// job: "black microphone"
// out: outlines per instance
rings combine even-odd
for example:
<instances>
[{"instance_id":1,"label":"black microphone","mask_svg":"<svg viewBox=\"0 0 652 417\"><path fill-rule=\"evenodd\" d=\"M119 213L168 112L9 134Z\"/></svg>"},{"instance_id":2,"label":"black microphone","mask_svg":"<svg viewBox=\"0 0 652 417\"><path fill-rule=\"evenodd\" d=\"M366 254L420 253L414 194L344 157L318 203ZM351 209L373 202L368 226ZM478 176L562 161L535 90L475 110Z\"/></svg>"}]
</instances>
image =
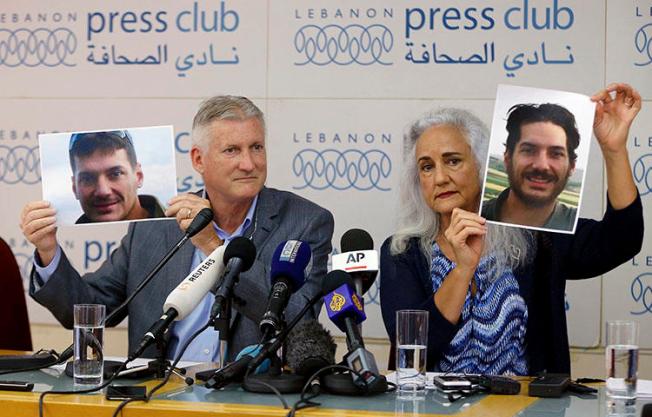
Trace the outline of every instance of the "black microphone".
<instances>
[{"instance_id":1,"label":"black microphone","mask_svg":"<svg viewBox=\"0 0 652 417\"><path fill-rule=\"evenodd\" d=\"M239 279L239 274L248 270L252 266L256 256L256 248L250 240L244 237L237 237L228 244L224 253L224 262L226 269L222 280L219 287L215 293L215 300L211 310L211 317L214 318L221 312L226 301L231 298L233 290Z\"/></svg>"},{"instance_id":2,"label":"black microphone","mask_svg":"<svg viewBox=\"0 0 652 417\"><path fill-rule=\"evenodd\" d=\"M266 311L262 317L259 326L263 336L263 341L269 340L274 333L281 330L283 323L283 312L287 306L291 294L295 292L302 287L305 281L305 270L311 259L311 250L307 243L295 240L290 240L280 243L274 253L271 266L270 277L273 285L270 294Z\"/></svg>"},{"instance_id":3,"label":"black microphone","mask_svg":"<svg viewBox=\"0 0 652 417\"><path fill-rule=\"evenodd\" d=\"M319 370L335 363L335 359L336 345L329 331L324 328L317 320L312 319L305 320L296 326L296 328L289 333L286 346L286 359L288 367L296 374L308 377L312 375Z\"/></svg>"},{"instance_id":4,"label":"black microphone","mask_svg":"<svg viewBox=\"0 0 652 417\"><path fill-rule=\"evenodd\" d=\"M188 240L209 225L213 218L213 211L209 208L205 208L200 210L186 230L181 238L166 254L137 287L129 297L106 317L105 322L108 326L112 319L119 315L126 307L133 298L143 289L182 246ZM74 345L71 345L59 355L58 363L64 363L73 356L74 350Z\"/></svg>"},{"instance_id":5,"label":"black microphone","mask_svg":"<svg viewBox=\"0 0 652 417\"><path fill-rule=\"evenodd\" d=\"M260 366L267 357L278 350L286 339L291 331L312 307L326 294L337 288L342 283L337 280L330 280L328 281L324 281L322 287L322 292L313 296L303 308L281 332L277 336L273 341L264 346L260 353L251 361L248 367L248 372L251 372ZM350 277L347 276L349 281Z\"/></svg>"},{"instance_id":6,"label":"black microphone","mask_svg":"<svg viewBox=\"0 0 652 417\"><path fill-rule=\"evenodd\" d=\"M369 233L361 229L350 229L342 235L340 243L341 253L332 256L332 269L345 271L350 274L354 281L356 292L360 295L365 294L373 284L378 273L379 265L378 251L373 250L374 246L373 240Z\"/></svg>"}]
</instances>

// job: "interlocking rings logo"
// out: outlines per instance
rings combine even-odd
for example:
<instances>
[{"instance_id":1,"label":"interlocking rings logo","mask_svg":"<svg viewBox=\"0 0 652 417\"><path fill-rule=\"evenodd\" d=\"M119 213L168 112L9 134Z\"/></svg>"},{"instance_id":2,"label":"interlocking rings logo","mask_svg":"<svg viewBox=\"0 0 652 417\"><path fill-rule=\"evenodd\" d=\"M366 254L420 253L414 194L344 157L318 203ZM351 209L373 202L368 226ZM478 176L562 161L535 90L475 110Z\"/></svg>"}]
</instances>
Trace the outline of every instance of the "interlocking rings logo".
<instances>
[{"instance_id":1,"label":"interlocking rings logo","mask_svg":"<svg viewBox=\"0 0 652 417\"><path fill-rule=\"evenodd\" d=\"M70 66L76 65L65 61L77 48L77 40L75 34L66 28L59 28L52 30L46 28L9 30L2 28L0 32L0 64L9 67L16 67L20 66L33 67L41 65L49 67L54 67L59 65Z\"/></svg>"},{"instance_id":2,"label":"interlocking rings logo","mask_svg":"<svg viewBox=\"0 0 652 417\"><path fill-rule=\"evenodd\" d=\"M634 41L636 50L643 56L644 62L636 63L635 62L635 66L644 66L649 65L652 61L652 22L643 26L636 32Z\"/></svg>"},{"instance_id":3,"label":"interlocking rings logo","mask_svg":"<svg viewBox=\"0 0 652 417\"><path fill-rule=\"evenodd\" d=\"M303 185L294 188L300 190L308 187L318 190L324 190L330 188L338 190L346 190L352 188L362 191L367 191L375 188L382 191L387 191L391 189L382 186L381 181L388 178L391 173L392 165L391 160L387 154L379 150L362 151L355 149L341 151L334 149L328 149L321 151L313 149L304 149L294 157L292 165L293 173L304 181Z\"/></svg>"},{"instance_id":4,"label":"interlocking rings logo","mask_svg":"<svg viewBox=\"0 0 652 417\"><path fill-rule=\"evenodd\" d=\"M652 153L641 156L633 165L633 175L636 182L638 186L640 195L643 196L652 193Z\"/></svg>"},{"instance_id":5,"label":"interlocking rings logo","mask_svg":"<svg viewBox=\"0 0 652 417\"><path fill-rule=\"evenodd\" d=\"M337 65L349 65L355 63L361 65L371 65L377 63L383 65L391 65L391 63L382 60L384 54L389 52L393 46L393 35L387 26L379 24L374 24L367 27L357 24L352 24L344 27L334 24L330 24L323 27L310 24L299 28L294 39L294 45L297 52L305 56L305 60L301 62L296 62L295 65L305 65L309 63L321 66L333 63Z\"/></svg>"},{"instance_id":6,"label":"interlocking rings logo","mask_svg":"<svg viewBox=\"0 0 652 417\"><path fill-rule=\"evenodd\" d=\"M0 181L9 184L16 184L20 182L27 184L33 184L37 183L41 180L40 167L40 161L38 153L38 147L28 147L22 145L11 147L0 145Z\"/></svg>"},{"instance_id":7,"label":"interlocking rings logo","mask_svg":"<svg viewBox=\"0 0 652 417\"><path fill-rule=\"evenodd\" d=\"M642 310L638 311L632 311L631 314L638 315L642 315L646 313L652 313L652 273L644 273L633 279L630 289L631 295L633 300L642 305Z\"/></svg>"}]
</instances>

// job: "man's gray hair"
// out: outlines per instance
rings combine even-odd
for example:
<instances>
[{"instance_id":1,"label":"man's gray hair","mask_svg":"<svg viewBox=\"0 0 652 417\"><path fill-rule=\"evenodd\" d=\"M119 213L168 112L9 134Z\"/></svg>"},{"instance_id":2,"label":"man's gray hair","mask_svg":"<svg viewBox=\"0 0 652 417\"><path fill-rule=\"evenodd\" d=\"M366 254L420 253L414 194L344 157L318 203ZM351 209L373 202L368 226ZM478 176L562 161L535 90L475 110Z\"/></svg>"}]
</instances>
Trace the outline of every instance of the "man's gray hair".
<instances>
[{"instance_id":1,"label":"man's gray hair","mask_svg":"<svg viewBox=\"0 0 652 417\"><path fill-rule=\"evenodd\" d=\"M458 129L471 148L478 171L478 182L482 182L485 170L484 163L487 157L489 131L485 124L473 114L463 109L443 108L423 115L409 126L404 136L404 162L401 181L401 195L399 207L398 229L391 240L391 253L395 255L404 252L411 238L418 238L420 248L427 259L431 258L432 244L440 230L439 215L428 206L421 192L415 150L417 141L425 131L434 126L447 125ZM533 247L533 235L526 230L490 224L486 237L483 255L490 254L496 256L499 268L509 267L513 269L529 261Z\"/></svg>"},{"instance_id":2,"label":"man's gray hair","mask_svg":"<svg viewBox=\"0 0 652 417\"><path fill-rule=\"evenodd\" d=\"M193 120L192 131L192 143L198 147L203 151L207 150L210 144L206 129L212 122L219 120L234 120L243 121L252 118L256 118L265 131L265 124L263 112L251 101L247 98L241 96L222 95L209 98L203 101Z\"/></svg>"}]
</instances>

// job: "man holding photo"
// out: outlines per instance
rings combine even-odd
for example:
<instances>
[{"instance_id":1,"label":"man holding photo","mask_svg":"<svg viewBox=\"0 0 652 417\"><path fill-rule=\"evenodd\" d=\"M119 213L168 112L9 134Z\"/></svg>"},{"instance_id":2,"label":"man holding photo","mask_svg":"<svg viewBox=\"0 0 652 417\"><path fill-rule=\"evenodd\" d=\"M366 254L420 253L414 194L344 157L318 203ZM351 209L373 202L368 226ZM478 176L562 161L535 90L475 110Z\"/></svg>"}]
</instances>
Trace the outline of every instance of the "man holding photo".
<instances>
[{"instance_id":1,"label":"man holding photo","mask_svg":"<svg viewBox=\"0 0 652 417\"><path fill-rule=\"evenodd\" d=\"M576 150L579 145L580 137L573 114L560 105L547 103L538 105L534 104L518 104L509 109L506 127L508 134L504 156L504 162L510 185L495 198L483 203L482 216L488 220L567 231L572 230L576 216L577 208L565 205L557 200L574 171L577 158Z\"/></svg>"}]
</instances>

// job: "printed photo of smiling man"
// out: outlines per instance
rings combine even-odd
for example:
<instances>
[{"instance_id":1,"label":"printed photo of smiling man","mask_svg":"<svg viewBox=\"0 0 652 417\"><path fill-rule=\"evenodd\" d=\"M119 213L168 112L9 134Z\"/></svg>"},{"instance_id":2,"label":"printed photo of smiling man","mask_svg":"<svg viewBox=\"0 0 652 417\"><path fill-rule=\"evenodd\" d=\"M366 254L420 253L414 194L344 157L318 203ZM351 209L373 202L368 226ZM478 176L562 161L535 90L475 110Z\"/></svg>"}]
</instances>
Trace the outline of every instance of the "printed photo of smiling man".
<instances>
[{"instance_id":1,"label":"printed photo of smiling man","mask_svg":"<svg viewBox=\"0 0 652 417\"><path fill-rule=\"evenodd\" d=\"M568 233L574 233L579 210L590 145L595 106L587 96L558 91L500 85L498 89L490 142L490 149L484 183L481 215L489 221L534 229Z\"/></svg>"},{"instance_id":2,"label":"printed photo of smiling man","mask_svg":"<svg viewBox=\"0 0 652 417\"><path fill-rule=\"evenodd\" d=\"M154 127L39 135L42 167L43 197L57 209L57 225L127 221L165 218L163 203L176 195L176 175L172 126ZM67 150L67 155L63 154L62 149Z\"/></svg>"}]
</instances>

